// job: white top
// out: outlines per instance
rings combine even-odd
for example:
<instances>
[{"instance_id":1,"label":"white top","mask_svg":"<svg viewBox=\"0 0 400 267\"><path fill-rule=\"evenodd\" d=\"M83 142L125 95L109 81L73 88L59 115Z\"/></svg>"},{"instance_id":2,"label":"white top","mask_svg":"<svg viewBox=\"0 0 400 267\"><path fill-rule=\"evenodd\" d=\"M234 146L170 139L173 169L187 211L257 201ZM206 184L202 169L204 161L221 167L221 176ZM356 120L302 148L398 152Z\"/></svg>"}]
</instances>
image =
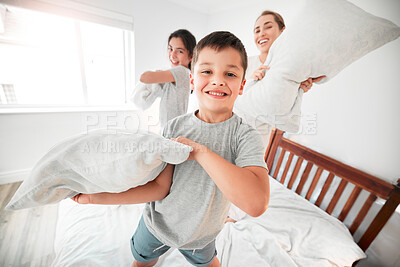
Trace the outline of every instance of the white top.
<instances>
[{"instance_id":1,"label":"white top","mask_svg":"<svg viewBox=\"0 0 400 267\"><path fill-rule=\"evenodd\" d=\"M253 117L245 113L235 109L234 111L241 117L242 117L245 122L249 124L259 132L261 136L265 150L268 144L270 135L272 128L272 126ZM245 76L247 82L244 88L244 95L246 92L246 90L250 90L251 85L253 81L250 77L254 71L260 67L263 63L260 60L258 55L254 55L256 56L252 56L248 57L248 65Z\"/></svg>"},{"instance_id":2,"label":"white top","mask_svg":"<svg viewBox=\"0 0 400 267\"><path fill-rule=\"evenodd\" d=\"M248 66L245 77L247 79L245 80L250 80L250 77L255 70L263 64L260 60L258 55L254 56L252 56L248 57Z\"/></svg>"}]
</instances>

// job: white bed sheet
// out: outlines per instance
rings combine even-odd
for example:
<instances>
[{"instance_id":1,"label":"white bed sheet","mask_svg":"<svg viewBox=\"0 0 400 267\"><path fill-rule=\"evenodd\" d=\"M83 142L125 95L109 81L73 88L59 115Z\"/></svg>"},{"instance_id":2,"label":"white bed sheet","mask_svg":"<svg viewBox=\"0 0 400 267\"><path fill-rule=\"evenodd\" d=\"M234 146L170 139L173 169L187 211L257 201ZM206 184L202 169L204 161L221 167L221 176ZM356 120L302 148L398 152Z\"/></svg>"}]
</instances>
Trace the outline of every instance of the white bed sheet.
<instances>
[{"instance_id":1,"label":"white bed sheet","mask_svg":"<svg viewBox=\"0 0 400 267\"><path fill-rule=\"evenodd\" d=\"M269 208L266 213L256 219L248 216L236 223L227 223L217 238L216 244L219 258L223 267L248 266L351 266L352 262L366 256L353 241L350 234L345 226L341 222L319 209L291 191L285 188L271 178L271 196ZM143 205L106 206L94 205L80 205L68 199L61 202L59 208L59 219L57 224L55 244L54 245L56 256L52 266L130 266L133 261L133 257L130 251L129 241L135 230L141 215ZM162 256L156 266L180 267L191 266L177 250L171 250Z\"/></svg>"}]
</instances>

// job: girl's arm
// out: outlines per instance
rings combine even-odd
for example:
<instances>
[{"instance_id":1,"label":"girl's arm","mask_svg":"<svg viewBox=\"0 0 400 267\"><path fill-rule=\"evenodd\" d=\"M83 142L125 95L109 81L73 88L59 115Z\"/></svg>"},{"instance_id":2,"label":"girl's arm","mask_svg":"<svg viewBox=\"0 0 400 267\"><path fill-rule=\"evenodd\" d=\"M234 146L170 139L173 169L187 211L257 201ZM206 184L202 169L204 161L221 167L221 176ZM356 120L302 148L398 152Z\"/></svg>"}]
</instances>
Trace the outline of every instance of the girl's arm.
<instances>
[{"instance_id":1,"label":"girl's arm","mask_svg":"<svg viewBox=\"0 0 400 267\"><path fill-rule=\"evenodd\" d=\"M265 168L256 166L243 167L239 167L229 162L222 157L208 149L208 148L195 142L183 137L177 137L176 141L194 147L189 157L189 160L196 160L204 169L224 195L230 201L239 208L251 216L256 217L264 213L268 206L269 200L269 182L268 173Z\"/></svg>"},{"instance_id":2,"label":"girl's arm","mask_svg":"<svg viewBox=\"0 0 400 267\"><path fill-rule=\"evenodd\" d=\"M169 192L170 187L172 182L172 178L174 169L174 165L168 164L162 172L153 180L149 182L144 185L139 186L120 193L108 193L86 194L78 194L71 199L80 204L103 204L107 205L130 204L134 204L145 203L163 199Z\"/></svg>"},{"instance_id":3,"label":"girl's arm","mask_svg":"<svg viewBox=\"0 0 400 267\"><path fill-rule=\"evenodd\" d=\"M140 81L143 83L149 84L154 83L160 83L175 82L174 76L170 70L167 70L163 71L147 71L142 74L140 78Z\"/></svg>"}]
</instances>

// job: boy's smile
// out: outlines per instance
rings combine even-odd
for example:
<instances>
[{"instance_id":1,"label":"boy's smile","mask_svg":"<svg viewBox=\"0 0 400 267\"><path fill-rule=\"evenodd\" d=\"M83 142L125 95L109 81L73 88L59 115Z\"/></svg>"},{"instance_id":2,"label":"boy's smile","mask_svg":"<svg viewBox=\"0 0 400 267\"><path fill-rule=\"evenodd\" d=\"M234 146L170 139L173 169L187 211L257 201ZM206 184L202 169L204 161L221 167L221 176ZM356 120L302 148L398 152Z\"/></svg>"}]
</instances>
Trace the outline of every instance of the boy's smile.
<instances>
[{"instance_id":1,"label":"boy's smile","mask_svg":"<svg viewBox=\"0 0 400 267\"><path fill-rule=\"evenodd\" d=\"M205 47L200 51L191 79L191 89L195 90L196 95L199 101L199 110L198 117L204 121L214 123L223 121L231 117L234 103L238 95L242 94L243 88L245 81L243 80L244 74L244 70L242 66L241 57L238 51L231 47L224 48L219 51L209 47Z\"/></svg>"}]
</instances>

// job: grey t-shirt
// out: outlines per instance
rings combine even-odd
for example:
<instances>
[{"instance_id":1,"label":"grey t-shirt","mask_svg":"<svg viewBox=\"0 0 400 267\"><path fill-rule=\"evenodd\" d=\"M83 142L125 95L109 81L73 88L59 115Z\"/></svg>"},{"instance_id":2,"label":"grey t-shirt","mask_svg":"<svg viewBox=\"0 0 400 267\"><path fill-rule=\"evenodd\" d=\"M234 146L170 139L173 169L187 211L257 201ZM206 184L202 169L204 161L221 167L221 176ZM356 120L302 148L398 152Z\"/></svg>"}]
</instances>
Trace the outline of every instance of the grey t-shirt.
<instances>
[{"instance_id":1,"label":"grey t-shirt","mask_svg":"<svg viewBox=\"0 0 400 267\"><path fill-rule=\"evenodd\" d=\"M164 244L174 248L187 249L199 249L204 247L214 240L222 228L230 207L230 202L226 199L202 166L191 159L175 166L172 184L168 195L164 199L146 204L143 215L146 225L151 233ZM220 123L210 124L202 121L195 116L195 112L178 117L168 122L162 134L167 138L174 138L180 136L188 138L207 147L230 162L240 167L251 166L267 167L264 161L264 149L259 134L250 126L244 123L241 118L234 114L231 118Z\"/></svg>"},{"instance_id":2,"label":"grey t-shirt","mask_svg":"<svg viewBox=\"0 0 400 267\"><path fill-rule=\"evenodd\" d=\"M162 91L160 103L159 117L161 126L162 129L168 120L170 120L176 117L187 113L189 97L190 93L190 75L189 77L190 70L182 65L171 68L170 70L175 79L175 83L170 82L162 84Z\"/></svg>"}]
</instances>

